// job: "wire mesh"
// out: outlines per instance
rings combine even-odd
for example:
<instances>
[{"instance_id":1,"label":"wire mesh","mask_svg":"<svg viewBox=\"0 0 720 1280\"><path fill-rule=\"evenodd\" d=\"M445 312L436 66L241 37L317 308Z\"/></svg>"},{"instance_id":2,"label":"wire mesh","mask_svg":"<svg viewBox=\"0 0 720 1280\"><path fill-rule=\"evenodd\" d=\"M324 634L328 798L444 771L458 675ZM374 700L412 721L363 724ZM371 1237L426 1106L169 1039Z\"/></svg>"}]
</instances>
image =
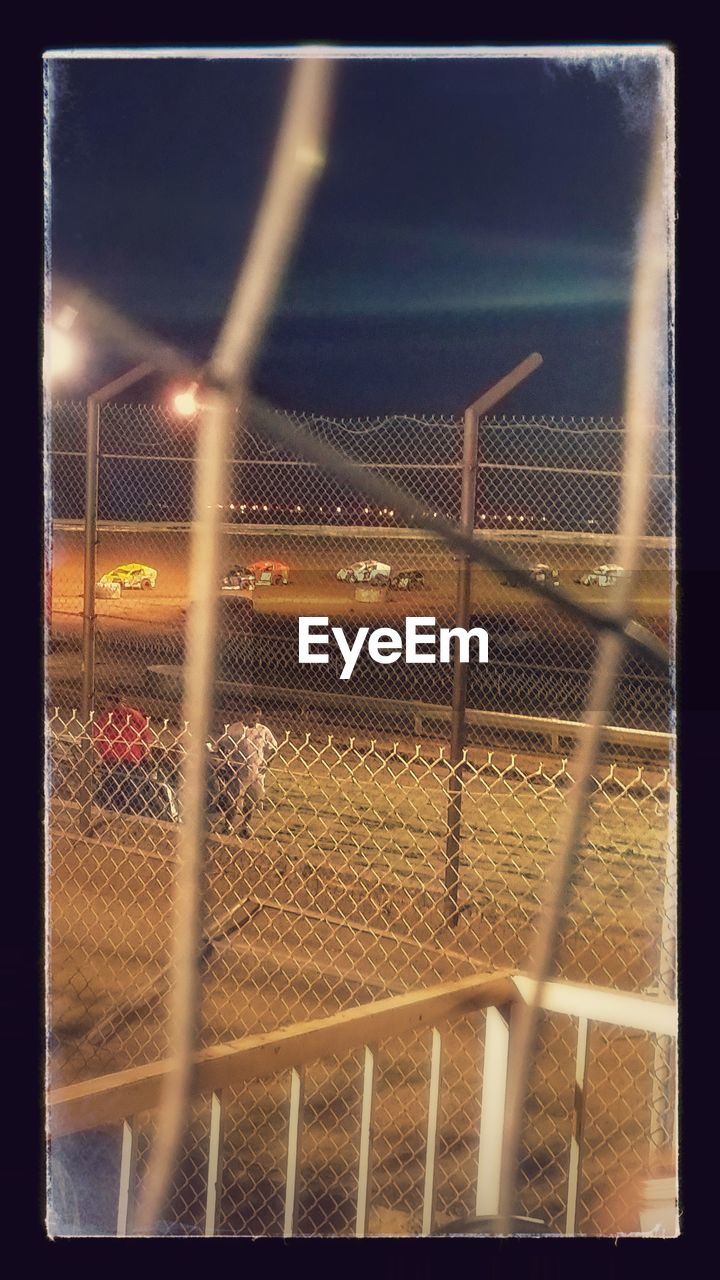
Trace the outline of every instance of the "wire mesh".
<instances>
[{"instance_id":1,"label":"wire mesh","mask_svg":"<svg viewBox=\"0 0 720 1280\"><path fill-rule=\"evenodd\" d=\"M198 421L178 422L164 406L106 402L138 380L137 368L99 393L99 544L87 537L84 605L82 533L91 531L92 465L85 490L84 407L55 403L49 414L51 656L49 778L52 1081L65 1082L172 1054L157 1112L135 1118L138 1163L127 1201L144 1227L182 1236L202 1233L207 1182L208 1098L189 1099L198 993L197 934L203 905L201 1043L206 1045L462 974L522 964L537 926L557 821L570 785L578 834L593 771L590 822L553 860L574 893L556 946L557 903L545 909L547 974L556 958L563 976L669 996L674 974L674 861L669 736L672 690L663 670L671 628L673 510L669 432L657 444L646 513L641 443L649 420L653 298L663 292L665 215L659 184L642 221L659 234L640 239L629 350L628 432L615 420L481 418L474 511L468 511L462 422L420 414L351 421L244 405L221 473L231 403L244 400L254 350L321 155L329 63L309 61L296 72L262 209L213 357L199 377L209 402ZM669 1041L603 1032L592 1060L594 1108L586 1165L594 1189L580 1210L581 1232L621 1224L643 1164L637 1154L647 1128L656 1150L669 1148L675 1064ZM460 616L463 561L473 564L469 608L474 624L492 625L494 666L473 672L466 755L456 715L450 760L442 740L454 683L449 662L412 669L358 659L350 688L339 656L304 670L297 664L297 615L326 615L333 623L400 627L407 614L431 613L441 626ZM385 1043L379 1054L369 1234L418 1234L427 1106L439 1079L429 1079L426 1031ZM303 1145L296 1234L351 1235L356 1186L359 1055L309 1065L301 1111ZM286 1081L249 1085L224 1101L229 1132L220 1228L232 1234L273 1234L281 1230L281 1164L288 1159ZM558 1232L566 1209L563 1157L578 1101L572 1022L545 1015L520 1146L521 1208ZM445 1025L435 1194L438 1225L472 1211L481 1016ZM216 612L220 612L218 714L237 721L259 700L280 741L268 775L247 786L237 763L207 761ZM136 754L100 758L91 707L100 692L140 701L154 717ZM587 702L599 634L598 684L616 687L612 740L629 746L597 762L594 744L569 765L565 754ZM100 305L94 316L105 335L153 360L142 368L181 372L185 359ZM460 897L447 917L450 801L460 850ZM515 1125L522 1099L511 1073L503 1179L514 1178ZM83 1210L58 1153L58 1217L76 1223ZM206 848L202 789L208 771L211 832ZM190 736L177 711L184 682L184 716L203 730ZM70 713L82 675L82 718ZM218 521L223 525L223 574L218 573ZM526 1066L534 1048L519 1035Z\"/></svg>"},{"instance_id":2,"label":"wire mesh","mask_svg":"<svg viewBox=\"0 0 720 1280\"><path fill-rule=\"evenodd\" d=\"M444 543L325 476L318 468L273 445L252 425L252 417L228 463L230 494L224 517L224 572L243 569L223 590L222 673L228 698L246 692L238 686L254 685L297 728L307 716L371 732L395 729L398 716L368 700L449 705L452 685L451 664L378 666L363 650L349 681L340 679L343 663L334 649L325 665L298 665L297 617L323 615L352 632L360 625L388 625L402 631L407 614L434 616L439 627L453 625L457 562ZM162 405L108 404L101 408L98 577L135 562L158 571L152 586L142 587L143 575L124 579L115 595L97 600L97 687L149 692L149 668L164 667L163 698L178 697L186 618L194 442L193 429ZM611 578L597 571L616 560L615 536L624 434L622 423L610 420L496 418L481 421L475 532L523 568L545 565L584 602L604 604ZM582 717L596 645L581 626L562 618L523 587L475 566L471 589L473 622L491 627L491 663L470 668L469 708L574 721ZM434 517L458 519L462 473L462 421L421 415L365 420L330 420L296 412L288 420L404 486ZM53 523L52 571L53 641L65 654L62 691L67 698L81 630L83 565L84 469L84 406L60 402L54 406L49 440ZM657 446L651 513L634 591L637 619L665 640L669 634L672 588L672 507L667 438ZM616 690L614 723L632 728L669 731L672 699L671 683L635 654L626 654ZM282 567L250 580L250 570L261 562ZM327 700L337 694L356 700L331 712ZM389 584L371 562L390 568Z\"/></svg>"},{"instance_id":3,"label":"wire mesh","mask_svg":"<svg viewBox=\"0 0 720 1280\"><path fill-rule=\"evenodd\" d=\"M451 767L444 756L395 745L348 746L326 739L291 735L270 719L280 743L244 839L243 816L231 775L221 779L230 809L215 792L207 909L209 934L222 929L208 962L205 1003L212 1034L230 1038L249 1028L238 1022L240 1004L227 993L250 982L253 1018L275 1026L296 1016L303 983L339 984L349 1001L354 990L404 990L456 971L460 958L473 969L520 965L537 915L540 885L552 853L553 832L571 779L566 762L530 768L517 757L476 749L464 763L460 923L451 931L442 913L446 800ZM52 1024L57 1037L67 1018L76 1031L97 1020L101 1003L122 989L124 997L162 971L167 959L175 847L181 809L176 791L188 730L151 722L147 758L128 767L104 765L85 726L57 711L52 715L50 740L52 930L58 1001ZM638 992L653 987L660 969L668 853L672 839L670 812L672 781L668 767L607 765L598 770L579 874L562 940L562 976ZM151 1024L144 1018L131 1030L121 1021L106 1028L121 1037L127 1062L138 1061ZM92 768L92 798L87 800L84 762ZM310 973L288 980L282 964ZM79 1042L72 1050L78 1059L90 1051ZM227 971L228 991L219 979Z\"/></svg>"},{"instance_id":4,"label":"wire mesh","mask_svg":"<svg viewBox=\"0 0 720 1280\"><path fill-rule=\"evenodd\" d=\"M333 738L289 733L270 716L280 746L268 769L264 797L252 814L248 839L224 830L217 812L211 837L201 1044L218 1044L477 971L522 965L540 906L540 888L569 779L567 762L529 768L516 757L476 748L464 767L460 922L449 931L442 909L448 763L444 756L416 748L336 745ZM151 721L148 757L131 780L108 790L90 727L56 709L50 716L51 1083L61 1085L156 1060L167 1053L167 976L177 829L169 796L187 741L186 727ZM635 992L654 991L661 959L667 854L672 838L672 779L667 767L611 764L598 770L580 872L561 941L561 976ZM417 1235L421 1224L429 1061L427 1032L382 1043L379 1054L369 1234ZM308 1068L299 1235L354 1235L361 1055L353 1054ZM227 1101L227 1164L217 1234L281 1235L287 1128L287 1080L242 1085ZM575 1032L547 1016L532 1089L531 1144L523 1158L522 1209L560 1233L564 1228L566 1160ZM435 1218L439 1227L473 1211L484 1018L472 1014L447 1029ZM629 1068L608 1049L593 1066L593 1091L613 1127L612 1166L596 1158L593 1136L586 1176L605 1189L591 1194L578 1230L591 1234L623 1219L617 1195L634 1181L642 1155L627 1126L635 1111L651 1126L653 1062L646 1059L630 1099L624 1084ZM162 1231L202 1235L207 1152L207 1103L197 1100ZM92 763L93 800L88 799L85 761Z\"/></svg>"}]
</instances>

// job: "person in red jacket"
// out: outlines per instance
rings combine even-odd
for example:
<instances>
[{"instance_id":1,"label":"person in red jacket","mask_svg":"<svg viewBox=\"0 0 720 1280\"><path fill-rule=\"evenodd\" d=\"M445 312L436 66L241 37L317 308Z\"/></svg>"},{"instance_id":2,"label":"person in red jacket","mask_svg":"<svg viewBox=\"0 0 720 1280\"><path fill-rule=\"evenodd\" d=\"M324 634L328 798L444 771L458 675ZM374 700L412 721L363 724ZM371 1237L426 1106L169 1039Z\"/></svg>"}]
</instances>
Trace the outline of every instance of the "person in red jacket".
<instances>
[{"instance_id":1,"label":"person in red jacket","mask_svg":"<svg viewBox=\"0 0 720 1280\"><path fill-rule=\"evenodd\" d=\"M144 762L150 751L152 736L147 716L139 709L118 699L108 699L104 709L94 722L92 733L94 747L107 770L101 789L100 803L109 802L121 795L132 801L134 792L139 792L144 779L135 770Z\"/></svg>"},{"instance_id":2,"label":"person in red jacket","mask_svg":"<svg viewBox=\"0 0 720 1280\"><path fill-rule=\"evenodd\" d=\"M95 747L103 760L110 765L119 762L135 764L141 762L147 754L151 745L151 733L148 719L141 710L121 701L112 699L108 701L104 710L95 721L93 727L93 739Z\"/></svg>"}]
</instances>

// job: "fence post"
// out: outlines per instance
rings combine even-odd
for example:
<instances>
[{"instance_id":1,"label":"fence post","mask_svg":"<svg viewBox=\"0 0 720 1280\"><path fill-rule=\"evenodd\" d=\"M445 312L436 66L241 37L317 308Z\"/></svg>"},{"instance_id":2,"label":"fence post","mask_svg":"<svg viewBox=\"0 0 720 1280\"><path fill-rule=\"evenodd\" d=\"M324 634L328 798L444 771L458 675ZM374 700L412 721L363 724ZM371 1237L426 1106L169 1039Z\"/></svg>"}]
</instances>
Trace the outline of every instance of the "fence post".
<instances>
[{"instance_id":1,"label":"fence post","mask_svg":"<svg viewBox=\"0 0 720 1280\"><path fill-rule=\"evenodd\" d=\"M573 1128L571 1136L566 1214L565 1235L572 1236L576 1234L580 1186L581 1182L585 1123L587 1103L587 1082L589 1058L588 1054L590 1023L586 1017L579 1017L575 1066L573 1121Z\"/></svg>"},{"instance_id":2,"label":"fence post","mask_svg":"<svg viewBox=\"0 0 720 1280\"><path fill-rule=\"evenodd\" d=\"M445 878L447 920L452 928L456 925L458 917L460 834L462 795L462 761L465 733L465 717L468 671L467 664L460 662L460 645L456 639L454 647L452 711L450 743ZM460 527L463 533L472 536L475 519L479 417L473 405L465 410ZM464 556L459 559L457 577L455 627L468 628L470 609L471 562Z\"/></svg>"},{"instance_id":3,"label":"fence post","mask_svg":"<svg viewBox=\"0 0 720 1280\"><path fill-rule=\"evenodd\" d=\"M81 715L83 722L87 723L94 701L95 655L95 633L96 621L95 596L98 498L100 403L92 394L87 401L85 518L84 578Z\"/></svg>"},{"instance_id":4,"label":"fence post","mask_svg":"<svg viewBox=\"0 0 720 1280\"><path fill-rule=\"evenodd\" d=\"M510 1023L513 1009L509 1007L497 1008L491 1006L486 1009L485 1037L475 1209L476 1216L496 1217L499 1212L502 1156L510 1046Z\"/></svg>"},{"instance_id":5,"label":"fence post","mask_svg":"<svg viewBox=\"0 0 720 1280\"><path fill-rule=\"evenodd\" d=\"M123 1121L122 1135L121 1164L116 1233L118 1237L128 1236L132 1229L132 1212L134 1185L137 1161L138 1143L138 1125L136 1117L132 1116Z\"/></svg>"},{"instance_id":6,"label":"fence post","mask_svg":"<svg viewBox=\"0 0 720 1280\"><path fill-rule=\"evenodd\" d=\"M445 884L446 890L446 918L450 927L455 927L459 917L458 908L461 815L462 801L462 761L465 737L465 717L468 673L466 664L460 663L460 647L456 640L454 650L452 712L449 761L451 769L448 790ZM479 419L542 363L542 357L534 352L465 409L464 428L460 528L466 536L472 537L475 525L478 454ZM458 563L455 626L466 630L469 621L470 607L471 564L467 557L461 556Z\"/></svg>"},{"instance_id":7,"label":"fence post","mask_svg":"<svg viewBox=\"0 0 720 1280\"><path fill-rule=\"evenodd\" d=\"M284 1238L292 1238L296 1232L298 1211L302 1134L304 1111L305 1073L304 1066L298 1069L293 1067L291 1071L290 1088L290 1112L288 1130L288 1149L283 1234Z\"/></svg>"},{"instance_id":8,"label":"fence post","mask_svg":"<svg viewBox=\"0 0 720 1280\"><path fill-rule=\"evenodd\" d=\"M83 834L91 835L93 831L93 801L94 797L92 747L90 719L94 704L95 662L95 635L96 619L95 594L98 499L99 460L100 404L91 394L86 403L86 465L84 570L83 593L81 718L84 731L78 795L80 802L79 827Z\"/></svg>"},{"instance_id":9,"label":"fence post","mask_svg":"<svg viewBox=\"0 0 720 1280\"><path fill-rule=\"evenodd\" d=\"M143 380L155 369L154 361L144 361L91 394L86 401L86 468L83 632L83 673L81 710L83 722L87 722L94 705L96 617L95 594L98 505L100 428L101 405Z\"/></svg>"},{"instance_id":10,"label":"fence post","mask_svg":"<svg viewBox=\"0 0 720 1280\"><path fill-rule=\"evenodd\" d=\"M674 1129L676 1107L673 1096L675 1046L670 1037L658 1036L655 1042L653 1069L650 1139L650 1169L652 1174L665 1165L669 1147L674 1147ZM666 854L659 961L659 998L669 1002L675 1000L676 904L677 872L675 840L671 833ZM674 803L670 809L670 819L674 816Z\"/></svg>"},{"instance_id":11,"label":"fence post","mask_svg":"<svg viewBox=\"0 0 720 1280\"><path fill-rule=\"evenodd\" d=\"M432 1034L430 1084L429 1091L427 1134L421 1235L427 1238L432 1232L434 1223L437 1187L437 1163L441 1116L440 1108L441 1100L443 1047L441 1034L437 1027L432 1027Z\"/></svg>"},{"instance_id":12,"label":"fence post","mask_svg":"<svg viewBox=\"0 0 720 1280\"><path fill-rule=\"evenodd\" d=\"M204 1234L207 1238L215 1235L221 1188L224 1152L225 1124L225 1101L223 1091L212 1092L208 1161L205 1224Z\"/></svg>"},{"instance_id":13,"label":"fence post","mask_svg":"<svg viewBox=\"0 0 720 1280\"><path fill-rule=\"evenodd\" d=\"M360 1132L360 1145L358 1175L358 1191L356 1213L356 1238L363 1238L367 1237L369 1215L374 1111L375 1105L377 1045L364 1045L364 1052L362 1110Z\"/></svg>"}]
</instances>

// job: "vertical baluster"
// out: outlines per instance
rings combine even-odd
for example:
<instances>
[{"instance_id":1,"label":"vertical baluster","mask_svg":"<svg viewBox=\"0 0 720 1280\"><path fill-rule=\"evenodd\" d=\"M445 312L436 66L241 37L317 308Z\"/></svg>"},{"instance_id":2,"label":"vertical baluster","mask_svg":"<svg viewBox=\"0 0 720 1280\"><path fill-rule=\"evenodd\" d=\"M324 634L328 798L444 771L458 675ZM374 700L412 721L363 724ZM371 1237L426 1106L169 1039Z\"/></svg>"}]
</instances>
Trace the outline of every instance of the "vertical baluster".
<instances>
[{"instance_id":1,"label":"vertical baluster","mask_svg":"<svg viewBox=\"0 0 720 1280\"><path fill-rule=\"evenodd\" d=\"M573 1119L573 1128L570 1147L565 1235L570 1236L575 1235L582 1163L586 1104L588 1060L589 1024L588 1018L579 1017L576 1056Z\"/></svg>"},{"instance_id":2,"label":"vertical baluster","mask_svg":"<svg viewBox=\"0 0 720 1280\"><path fill-rule=\"evenodd\" d=\"M356 1219L356 1237L364 1238L367 1234L370 1198L370 1183L371 1173L377 1051L375 1046L364 1046L363 1085L358 1177L358 1189Z\"/></svg>"},{"instance_id":3,"label":"vertical baluster","mask_svg":"<svg viewBox=\"0 0 720 1280\"><path fill-rule=\"evenodd\" d=\"M478 1162L475 1216L498 1216L500 1204L500 1186L510 1040L510 1022L511 1010L489 1007L486 1012L486 1020Z\"/></svg>"},{"instance_id":4,"label":"vertical baluster","mask_svg":"<svg viewBox=\"0 0 720 1280\"><path fill-rule=\"evenodd\" d=\"M117 1237L124 1237L130 1234L131 1228L132 1206L137 1157L138 1131L136 1117L131 1117L123 1120L120 1176L117 1221Z\"/></svg>"},{"instance_id":5,"label":"vertical baluster","mask_svg":"<svg viewBox=\"0 0 720 1280\"><path fill-rule=\"evenodd\" d=\"M285 1205L283 1234L286 1238L294 1236L296 1230L301 1153L302 1126L303 1122L305 1073L304 1068L297 1069L293 1067L291 1071L290 1090L290 1111L288 1137L288 1150Z\"/></svg>"},{"instance_id":6,"label":"vertical baluster","mask_svg":"<svg viewBox=\"0 0 720 1280\"><path fill-rule=\"evenodd\" d=\"M442 1067L442 1038L438 1028L432 1028L431 1064L425 1170L422 1227L422 1235L427 1236L431 1233L434 1222L437 1178L437 1157L439 1134Z\"/></svg>"},{"instance_id":7,"label":"vertical baluster","mask_svg":"<svg viewBox=\"0 0 720 1280\"><path fill-rule=\"evenodd\" d=\"M225 1111L224 1094L220 1092L212 1092L209 1143L207 1189L205 1224L205 1236L214 1236L215 1232L221 1191L224 1144Z\"/></svg>"}]
</instances>

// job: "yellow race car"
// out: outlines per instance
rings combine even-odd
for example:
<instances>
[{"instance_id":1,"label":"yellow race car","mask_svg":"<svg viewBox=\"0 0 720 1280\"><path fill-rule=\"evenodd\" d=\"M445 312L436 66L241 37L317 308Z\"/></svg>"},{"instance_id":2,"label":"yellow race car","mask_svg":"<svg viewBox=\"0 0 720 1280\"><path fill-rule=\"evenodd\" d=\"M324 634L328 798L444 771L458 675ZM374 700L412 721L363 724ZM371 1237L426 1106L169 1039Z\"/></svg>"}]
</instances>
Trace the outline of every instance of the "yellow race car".
<instances>
[{"instance_id":1,"label":"yellow race car","mask_svg":"<svg viewBox=\"0 0 720 1280\"><path fill-rule=\"evenodd\" d=\"M108 587L115 583L119 584L122 589L138 589L147 590L156 586L157 570L146 565L135 563L131 563L119 566L105 574L99 580L98 587Z\"/></svg>"}]
</instances>

